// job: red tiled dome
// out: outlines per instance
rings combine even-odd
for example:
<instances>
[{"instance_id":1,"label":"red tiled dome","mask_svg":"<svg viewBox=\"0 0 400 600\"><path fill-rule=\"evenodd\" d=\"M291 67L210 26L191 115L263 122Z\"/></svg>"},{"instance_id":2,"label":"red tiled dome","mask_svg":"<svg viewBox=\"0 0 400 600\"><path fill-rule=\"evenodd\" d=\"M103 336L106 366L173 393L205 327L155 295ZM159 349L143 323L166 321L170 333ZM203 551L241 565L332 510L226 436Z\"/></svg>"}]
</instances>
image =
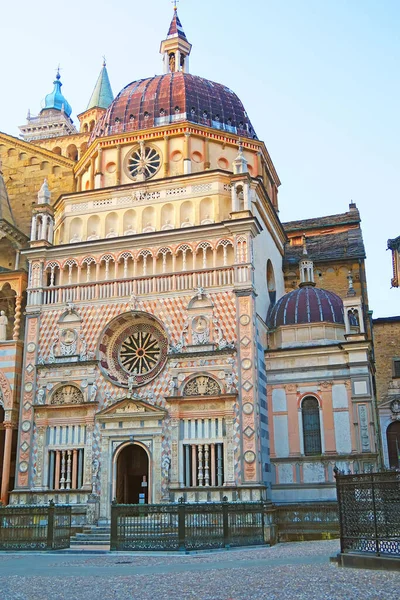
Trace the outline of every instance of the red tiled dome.
<instances>
[{"instance_id":1,"label":"red tiled dome","mask_svg":"<svg viewBox=\"0 0 400 600\"><path fill-rule=\"evenodd\" d=\"M122 132L134 131L186 121L237 134L243 137L258 139L240 99L226 86L183 72L174 72L130 83L119 93L97 124L91 136L91 141L97 137L107 136Z\"/></svg>"},{"instance_id":2,"label":"red tiled dome","mask_svg":"<svg viewBox=\"0 0 400 600\"><path fill-rule=\"evenodd\" d=\"M283 296L272 309L268 319L268 325L270 329L274 329L280 326L313 323L327 322L339 324L344 324L344 313L343 302L341 298L332 292L306 285Z\"/></svg>"}]
</instances>

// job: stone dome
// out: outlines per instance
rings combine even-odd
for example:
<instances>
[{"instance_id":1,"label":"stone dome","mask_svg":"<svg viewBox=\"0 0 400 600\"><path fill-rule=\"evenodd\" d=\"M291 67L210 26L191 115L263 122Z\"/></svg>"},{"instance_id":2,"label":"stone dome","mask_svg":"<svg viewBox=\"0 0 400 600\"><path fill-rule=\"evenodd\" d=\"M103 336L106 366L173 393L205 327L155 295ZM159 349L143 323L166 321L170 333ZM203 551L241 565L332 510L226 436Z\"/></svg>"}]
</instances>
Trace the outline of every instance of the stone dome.
<instances>
[{"instance_id":1,"label":"stone dome","mask_svg":"<svg viewBox=\"0 0 400 600\"><path fill-rule=\"evenodd\" d=\"M344 309L342 299L334 293L326 290L306 285L287 294L280 298L272 309L268 318L268 325L271 330L275 329L281 326L319 323L326 322L335 324L344 325Z\"/></svg>"},{"instance_id":2,"label":"stone dome","mask_svg":"<svg viewBox=\"0 0 400 600\"><path fill-rule=\"evenodd\" d=\"M225 86L185 72L179 71L136 81L129 84L119 93L96 125L90 140L119 133L152 128L186 121L239 135L247 138L258 139L242 103L236 94Z\"/></svg>"}]
</instances>

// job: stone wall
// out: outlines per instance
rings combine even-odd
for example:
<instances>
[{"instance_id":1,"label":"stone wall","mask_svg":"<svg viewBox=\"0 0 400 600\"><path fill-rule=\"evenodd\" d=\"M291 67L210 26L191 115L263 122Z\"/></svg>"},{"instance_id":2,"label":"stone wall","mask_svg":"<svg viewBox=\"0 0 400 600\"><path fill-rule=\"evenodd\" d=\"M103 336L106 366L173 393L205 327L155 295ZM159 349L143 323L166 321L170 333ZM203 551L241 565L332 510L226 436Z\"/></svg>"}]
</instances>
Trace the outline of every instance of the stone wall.
<instances>
[{"instance_id":1,"label":"stone wall","mask_svg":"<svg viewBox=\"0 0 400 600\"><path fill-rule=\"evenodd\" d=\"M73 172L73 161L8 135L0 133L0 158L4 177L16 225L24 233L29 236L32 211L32 206L37 200L37 194L42 185L45 178L47 179L52 193L53 204L61 194L73 192L75 188L75 182Z\"/></svg>"},{"instance_id":2,"label":"stone wall","mask_svg":"<svg viewBox=\"0 0 400 600\"><path fill-rule=\"evenodd\" d=\"M374 339L376 370L377 400L379 405L387 399L389 387L393 380L393 358L400 358L400 316L372 320L373 321Z\"/></svg>"}]
</instances>

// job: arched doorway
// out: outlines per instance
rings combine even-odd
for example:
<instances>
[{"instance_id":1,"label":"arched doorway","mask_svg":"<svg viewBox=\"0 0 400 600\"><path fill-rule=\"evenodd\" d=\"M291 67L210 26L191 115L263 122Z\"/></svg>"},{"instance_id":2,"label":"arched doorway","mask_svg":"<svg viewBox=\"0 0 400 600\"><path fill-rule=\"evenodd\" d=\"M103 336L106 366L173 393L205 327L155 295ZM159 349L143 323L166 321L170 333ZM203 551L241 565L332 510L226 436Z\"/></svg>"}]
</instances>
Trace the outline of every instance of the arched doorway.
<instances>
[{"instance_id":1,"label":"arched doorway","mask_svg":"<svg viewBox=\"0 0 400 600\"><path fill-rule=\"evenodd\" d=\"M118 504L139 504L140 494L144 494L144 503L148 502L149 463L148 456L145 450L140 446L136 444L130 444L121 450L117 459L116 499Z\"/></svg>"},{"instance_id":2,"label":"arched doorway","mask_svg":"<svg viewBox=\"0 0 400 600\"><path fill-rule=\"evenodd\" d=\"M392 468L400 468L400 422L396 421L388 426L386 434L387 438L388 451L389 465Z\"/></svg>"}]
</instances>

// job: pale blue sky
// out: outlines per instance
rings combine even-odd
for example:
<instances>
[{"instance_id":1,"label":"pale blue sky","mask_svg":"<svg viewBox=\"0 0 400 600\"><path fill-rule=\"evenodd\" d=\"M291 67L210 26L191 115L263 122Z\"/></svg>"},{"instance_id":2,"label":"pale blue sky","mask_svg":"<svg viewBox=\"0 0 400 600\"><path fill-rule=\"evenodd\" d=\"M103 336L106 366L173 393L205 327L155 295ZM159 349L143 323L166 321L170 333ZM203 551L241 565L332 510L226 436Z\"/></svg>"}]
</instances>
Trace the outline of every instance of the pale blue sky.
<instances>
[{"instance_id":1,"label":"pale blue sky","mask_svg":"<svg viewBox=\"0 0 400 600\"><path fill-rule=\"evenodd\" d=\"M352 199L360 209L368 259L367 264L370 304L375 317L400 314L400 290L390 290L391 258L386 248L387 239L400 235L399 184L399 128L400 0L195 0L180 0L179 14L187 36L192 43L191 72L225 84L234 90L242 100L260 139L265 141L282 182L279 199L282 221L344 212ZM63 90L76 115L86 107L105 54L114 94L130 81L162 72L159 42L166 34L172 14L172 6L168 0L119 0L113 3L105 0L70 0L66 3L19 0L2 6L0 26L1 68L0 105L0 130L18 136L17 126L24 123L28 107L36 115L46 93L50 93L57 63L61 63Z\"/></svg>"}]
</instances>

